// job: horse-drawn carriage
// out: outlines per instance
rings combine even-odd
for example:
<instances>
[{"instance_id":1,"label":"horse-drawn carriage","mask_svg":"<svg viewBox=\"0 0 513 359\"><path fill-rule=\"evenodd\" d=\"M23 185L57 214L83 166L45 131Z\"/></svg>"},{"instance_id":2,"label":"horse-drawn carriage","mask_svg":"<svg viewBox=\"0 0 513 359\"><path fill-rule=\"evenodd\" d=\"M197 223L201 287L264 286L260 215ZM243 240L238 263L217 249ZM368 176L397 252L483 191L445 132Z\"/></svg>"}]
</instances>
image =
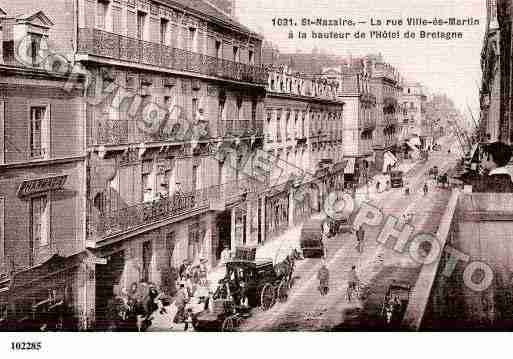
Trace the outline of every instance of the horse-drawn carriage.
<instances>
[{"instance_id":1,"label":"horse-drawn carriage","mask_svg":"<svg viewBox=\"0 0 513 359\"><path fill-rule=\"evenodd\" d=\"M226 276L219 281L219 285L212 298L210 309L198 314L193 321L194 329L200 331L231 331L239 326L240 322L251 315L251 309L259 307L263 310L269 310L277 301L282 302L287 301L289 289L292 287L294 264L294 259L290 255L283 261L275 265L271 259L254 259L254 253L248 257L237 255L231 260L226 263Z\"/></svg>"},{"instance_id":2,"label":"horse-drawn carriage","mask_svg":"<svg viewBox=\"0 0 513 359\"><path fill-rule=\"evenodd\" d=\"M447 173L444 173L444 174L436 176L436 182L438 187L444 188L448 188L449 186L449 178Z\"/></svg>"},{"instance_id":3,"label":"horse-drawn carriage","mask_svg":"<svg viewBox=\"0 0 513 359\"><path fill-rule=\"evenodd\" d=\"M382 307L382 312L383 322L386 327L392 329L396 329L400 327L400 324L405 314L409 300L411 291L411 287L408 283L395 281L392 281L388 288L383 300Z\"/></svg>"},{"instance_id":4,"label":"horse-drawn carriage","mask_svg":"<svg viewBox=\"0 0 513 359\"><path fill-rule=\"evenodd\" d=\"M433 166L435 167L430 168L428 172L428 175L433 177L433 179L436 179L438 175L439 171L438 167L437 166Z\"/></svg>"}]
</instances>

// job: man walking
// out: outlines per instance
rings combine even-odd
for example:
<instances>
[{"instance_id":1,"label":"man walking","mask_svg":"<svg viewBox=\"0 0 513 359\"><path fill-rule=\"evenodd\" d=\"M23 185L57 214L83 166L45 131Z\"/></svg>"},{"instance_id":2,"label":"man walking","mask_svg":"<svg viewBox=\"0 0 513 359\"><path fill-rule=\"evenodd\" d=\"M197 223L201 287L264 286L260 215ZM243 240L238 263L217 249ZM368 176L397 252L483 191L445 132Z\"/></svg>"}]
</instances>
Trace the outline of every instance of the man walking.
<instances>
[{"instance_id":1,"label":"man walking","mask_svg":"<svg viewBox=\"0 0 513 359\"><path fill-rule=\"evenodd\" d=\"M319 289L321 296L324 296L328 294L329 288L329 271L326 265L326 263L324 259L318 272L319 288Z\"/></svg>"},{"instance_id":2,"label":"man walking","mask_svg":"<svg viewBox=\"0 0 513 359\"><path fill-rule=\"evenodd\" d=\"M348 274L348 283L347 294L349 303L351 301L352 293L354 293L357 289L358 282L358 278L356 272L356 266L352 265L351 269Z\"/></svg>"},{"instance_id":3,"label":"man walking","mask_svg":"<svg viewBox=\"0 0 513 359\"><path fill-rule=\"evenodd\" d=\"M365 233L361 225L360 225L356 231L356 236L357 244L356 248L359 253L363 253L363 244Z\"/></svg>"},{"instance_id":4,"label":"man walking","mask_svg":"<svg viewBox=\"0 0 513 359\"><path fill-rule=\"evenodd\" d=\"M427 183L424 183L423 189L424 195L425 197L428 193L428 187Z\"/></svg>"}]
</instances>

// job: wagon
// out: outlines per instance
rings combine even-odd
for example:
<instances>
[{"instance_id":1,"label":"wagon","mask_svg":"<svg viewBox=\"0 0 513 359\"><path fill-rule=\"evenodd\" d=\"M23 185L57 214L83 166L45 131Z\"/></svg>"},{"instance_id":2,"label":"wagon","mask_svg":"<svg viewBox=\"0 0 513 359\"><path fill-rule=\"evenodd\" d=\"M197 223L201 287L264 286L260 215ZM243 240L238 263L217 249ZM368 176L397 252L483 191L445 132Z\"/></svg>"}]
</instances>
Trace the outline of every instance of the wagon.
<instances>
[{"instance_id":1,"label":"wagon","mask_svg":"<svg viewBox=\"0 0 513 359\"><path fill-rule=\"evenodd\" d=\"M428 176L432 176L435 180L437 178L439 171L438 167L437 166L433 166L435 167L430 168L428 174L430 175Z\"/></svg>"},{"instance_id":2,"label":"wagon","mask_svg":"<svg viewBox=\"0 0 513 359\"><path fill-rule=\"evenodd\" d=\"M393 329L399 327L404 315L410 298L411 288L410 284L403 282L394 281L389 285L383 300L381 312L385 326Z\"/></svg>"},{"instance_id":3,"label":"wagon","mask_svg":"<svg viewBox=\"0 0 513 359\"><path fill-rule=\"evenodd\" d=\"M292 284L292 275L294 267L294 261L290 256L276 266L271 259L245 259L237 258L226 262L226 276L221 280L212 300L210 309L198 314L193 321L194 329L200 331L232 331L239 325L241 321L250 316L252 308L259 308L263 310L269 310L277 301L282 302L286 301Z\"/></svg>"},{"instance_id":4,"label":"wagon","mask_svg":"<svg viewBox=\"0 0 513 359\"><path fill-rule=\"evenodd\" d=\"M303 224L301 231L300 244L301 249L303 253L303 257L306 258L315 256L324 257L323 228L324 221L320 219L312 219L307 222Z\"/></svg>"}]
</instances>

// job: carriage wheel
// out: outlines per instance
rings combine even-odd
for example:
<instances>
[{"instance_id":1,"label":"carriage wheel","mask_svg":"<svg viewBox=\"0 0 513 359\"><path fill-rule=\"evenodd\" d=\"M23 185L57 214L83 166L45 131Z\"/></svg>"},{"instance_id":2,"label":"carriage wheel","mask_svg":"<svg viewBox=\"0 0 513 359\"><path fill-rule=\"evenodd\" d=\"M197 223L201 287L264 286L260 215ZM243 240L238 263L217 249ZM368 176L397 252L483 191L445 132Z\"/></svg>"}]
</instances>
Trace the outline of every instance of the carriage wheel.
<instances>
[{"instance_id":1,"label":"carriage wheel","mask_svg":"<svg viewBox=\"0 0 513 359\"><path fill-rule=\"evenodd\" d=\"M267 310L271 308L274 304L276 298L275 297L275 289L272 284L268 283L267 282L262 289L261 294L261 298L260 305L262 309L263 310Z\"/></svg>"},{"instance_id":2,"label":"carriage wheel","mask_svg":"<svg viewBox=\"0 0 513 359\"><path fill-rule=\"evenodd\" d=\"M222 332L233 332L235 328L235 322L233 318L233 316L228 316L230 317L225 318L222 324L221 329Z\"/></svg>"},{"instance_id":3,"label":"carriage wheel","mask_svg":"<svg viewBox=\"0 0 513 359\"><path fill-rule=\"evenodd\" d=\"M289 284L284 278L280 283L277 289L277 298L280 303L282 303L286 301L288 297L288 294Z\"/></svg>"}]
</instances>

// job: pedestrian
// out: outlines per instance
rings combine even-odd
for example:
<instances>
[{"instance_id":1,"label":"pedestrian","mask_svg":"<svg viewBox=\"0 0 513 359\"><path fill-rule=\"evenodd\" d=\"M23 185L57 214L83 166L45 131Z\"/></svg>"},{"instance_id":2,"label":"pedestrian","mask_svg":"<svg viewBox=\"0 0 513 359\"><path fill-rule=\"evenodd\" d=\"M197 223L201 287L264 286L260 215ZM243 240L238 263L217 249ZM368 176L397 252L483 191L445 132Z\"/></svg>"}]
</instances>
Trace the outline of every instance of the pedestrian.
<instances>
[{"instance_id":1,"label":"pedestrian","mask_svg":"<svg viewBox=\"0 0 513 359\"><path fill-rule=\"evenodd\" d=\"M478 178L471 178L470 182L464 181L473 186L473 192L513 193L513 166L508 165L513 153L512 148L507 144L500 142L495 142L485 145L483 148L483 158L481 162L481 166L484 170L485 174L477 177Z\"/></svg>"},{"instance_id":2,"label":"pedestrian","mask_svg":"<svg viewBox=\"0 0 513 359\"><path fill-rule=\"evenodd\" d=\"M380 183L377 179L376 181L376 192L379 192L380 187Z\"/></svg>"},{"instance_id":3,"label":"pedestrian","mask_svg":"<svg viewBox=\"0 0 513 359\"><path fill-rule=\"evenodd\" d=\"M358 282L358 278L356 272L356 266L352 265L351 269L348 274L348 287L347 289L348 301L351 301L352 293L353 293L357 290Z\"/></svg>"},{"instance_id":4,"label":"pedestrian","mask_svg":"<svg viewBox=\"0 0 513 359\"><path fill-rule=\"evenodd\" d=\"M192 308L188 308L187 310L185 322L184 331L194 331L193 328L193 315Z\"/></svg>"},{"instance_id":5,"label":"pedestrian","mask_svg":"<svg viewBox=\"0 0 513 359\"><path fill-rule=\"evenodd\" d=\"M202 257L200 260L199 273L199 277L200 285L202 286L206 286L207 284L207 266L208 260Z\"/></svg>"},{"instance_id":6,"label":"pedestrian","mask_svg":"<svg viewBox=\"0 0 513 359\"><path fill-rule=\"evenodd\" d=\"M174 303L176 307L176 314L174 318L174 323L181 323L185 321L185 307L189 300L189 297L187 291L183 282L180 283L180 288L177 295Z\"/></svg>"},{"instance_id":7,"label":"pedestrian","mask_svg":"<svg viewBox=\"0 0 513 359\"><path fill-rule=\"evenodd\" d=\"M427 183L424 183L423 189L424 195L427 195L428 193L428 187Z\"/></svg>"},{"instance_id":8,"label":"pedestrian","mask_svg":"<svg viewBox=\"0 0 513 359\"><path fill-rule=\"evenodd\" d=\"M317 276L319 281L319 286L318 288L321 295L322 296L324 296L328 294L329 288L329 271L326 265L326 264L325 260L323 260Z\"/></svg>"},{"instance_id":9,"label":"pedestrian","mask_svg":"<svg viewBox=\"0 0 513 359\"><path fill-rule=\"evenodd\" d=\"M363 244L365 233L365 232L361 225L360 225L356 231L357 249L357 250L359 253L363 253Z\"/></svg>"}]
</instances>

